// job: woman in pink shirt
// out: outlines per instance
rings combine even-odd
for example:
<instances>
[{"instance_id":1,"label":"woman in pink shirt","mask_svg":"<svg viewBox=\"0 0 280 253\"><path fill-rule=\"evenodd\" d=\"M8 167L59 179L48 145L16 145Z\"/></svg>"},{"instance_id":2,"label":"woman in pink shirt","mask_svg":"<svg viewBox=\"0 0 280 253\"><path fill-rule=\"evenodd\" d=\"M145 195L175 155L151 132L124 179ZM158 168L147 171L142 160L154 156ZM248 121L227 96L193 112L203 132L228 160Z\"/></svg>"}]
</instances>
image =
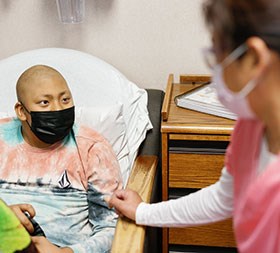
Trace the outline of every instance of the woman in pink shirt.
<instances>
[{"instance_id":1,"label":"woman in pink shirt","mask_svg":"<svg viewBox=\"0 0 280 253\"><path fill-rule=\"evenodd\" d=\"M209 223L233 217L235 235L239 252L248 253L280 252L280 158L279 154L280 148L280 6L280 0L207 0L203 7L206 21L212 36L213 46L204 52L206 61L213 72L213 84L216 88L219 99L226 107L238 115L238 119L226 155L225 164L218 182L195 193L178 199L154 204L148 204L143 202L137 193L130 190L120 190L113 195L109 202L118 212L134 220L139 224L152 226L169 227L191 226Z\"/></svg>"}]
</instances>

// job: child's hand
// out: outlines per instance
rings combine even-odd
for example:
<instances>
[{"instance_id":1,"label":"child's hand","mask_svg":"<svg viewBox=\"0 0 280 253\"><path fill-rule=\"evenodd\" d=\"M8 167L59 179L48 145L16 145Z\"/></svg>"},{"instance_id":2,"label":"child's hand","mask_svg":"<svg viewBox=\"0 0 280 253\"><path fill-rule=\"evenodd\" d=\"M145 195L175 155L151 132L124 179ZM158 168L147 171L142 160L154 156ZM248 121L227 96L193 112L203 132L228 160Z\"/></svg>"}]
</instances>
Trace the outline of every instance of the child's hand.
<instances>
[{"instance_id":1,"label":"child's hand","mask_svg":"<svg viewBox=\"0 0 280 253\"><path fill-rule=\"evenodd\" d=\"M60 248L56 246L47 240L45 237L41 236L35 236L37 237L32 237L32 241L34 244L39 253L73 253L73 250L69 248Z\"/></svg>"},{"instance_id":2,"label":"child's hand","mask_svg":"<svg viewBox=\"0 0 280 253\"><path fill-rule=\"evenodd\" d=\"M25 214L27 212L31 219L32 218L35 216L35 210L32 205L28 204L17 204L15 205L11 205L9 206L10 208L15 214L27 231L31 234L34 232L34 228L31 222Z\"/></svg>"}]
</instances>

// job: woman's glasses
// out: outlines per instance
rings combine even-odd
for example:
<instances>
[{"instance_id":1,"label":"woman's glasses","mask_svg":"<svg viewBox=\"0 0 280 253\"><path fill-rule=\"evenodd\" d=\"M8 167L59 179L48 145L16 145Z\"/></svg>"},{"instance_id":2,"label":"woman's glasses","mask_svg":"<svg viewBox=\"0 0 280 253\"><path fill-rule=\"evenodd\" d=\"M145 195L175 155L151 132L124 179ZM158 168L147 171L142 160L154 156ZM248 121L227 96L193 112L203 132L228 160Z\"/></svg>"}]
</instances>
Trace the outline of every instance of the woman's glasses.
<instances>
[{"instance_id":1,"label":"woman's glasses","mask_svg":"<svg viewBox=\"0 0 280 253\"><path fill-rule=\"evenodd\" d=\"M207 48L202 48L202 52L204 60L206 64L211 70L215 68L214 67L218 64L216 53L214 49L215 48L209 47Z\"/></svg>"},{"instance_id":2,"label":"woman's glasses","mask_svg":"<svg viewBox=\"0 0 280 253\"><path fill-rule=\"evenodd\" d=\"M248 48L246 44L242 44L230 53L222 62L218 62L217 57L217 52L213 49L215 48L204 48L203 47L202 52L205 62L210 69L213 70L215 66L219 64L224 67L231 63L235 60L242 56L247 50Z\"/></svg>"}]
</instances>

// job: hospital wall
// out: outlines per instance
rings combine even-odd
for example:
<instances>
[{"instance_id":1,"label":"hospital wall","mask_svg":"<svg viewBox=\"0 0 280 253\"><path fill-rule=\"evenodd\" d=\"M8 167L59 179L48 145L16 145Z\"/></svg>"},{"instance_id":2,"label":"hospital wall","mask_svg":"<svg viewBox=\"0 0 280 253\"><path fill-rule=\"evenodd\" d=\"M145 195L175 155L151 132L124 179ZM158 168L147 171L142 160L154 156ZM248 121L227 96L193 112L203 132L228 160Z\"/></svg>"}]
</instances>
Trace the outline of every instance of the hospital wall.
<instances>
[{"instance_id":1,"label":"hospital wall","mask_svg":"<svg viewBox=\"0 0 280 253\"><path fill-rule=\"evenodd\" d=\"M203 0L86 0L86 15L83 24L62 24L59 20L55 0L0 0L0 60L4 58L23 51L46 47L61 47L74 49L89 53L102 59L111 64L118 69L132 81L141 87L165 89L168 73L174 73L177 81L179 74L193 73L208 74L209 72L203 61L201 48L210 44L209 36L203 20L202 9Z\"/></svg>"}]
</instances>

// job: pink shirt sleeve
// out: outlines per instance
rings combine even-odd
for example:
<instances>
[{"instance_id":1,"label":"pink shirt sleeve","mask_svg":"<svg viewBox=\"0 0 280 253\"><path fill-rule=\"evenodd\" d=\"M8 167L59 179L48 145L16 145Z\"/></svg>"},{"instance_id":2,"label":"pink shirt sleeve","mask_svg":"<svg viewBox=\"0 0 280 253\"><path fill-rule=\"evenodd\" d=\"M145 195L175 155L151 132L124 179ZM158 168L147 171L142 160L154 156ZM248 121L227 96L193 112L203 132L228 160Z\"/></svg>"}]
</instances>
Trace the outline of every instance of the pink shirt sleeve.
<instances>
[{"instance_id":1,"label":"pink shirt sleeve","mask_svg":"<svg viewBox=\"0 0 280 253\"><path fill-rule=\"evenodd\" d=\"M102 140L104 141L96 143L90 148L88 156L88 167L87 174L88 182L92 183L96 189L105 194L111 194L116 190L122 188L122 181L119 164L115 154L109 143L104 139Z\"/></svg>"},{"instance_id":2,"label":"pink shirt sleeve","mask_svg":"<svg viewBox=\"0 0 280 253\"><path fill-rule=\"evenodd\" d=\"M84 171L83 183L85 188L90 184L98 191L104 194L112 194L116 189L121 189L123 185L119 163L116 155L112 147L108 141L101 135L97 132L93 130L86 127L81 127L79 133L76 137L77 145L79 150L79 154L83 163Z\"/></svg>"}]
</instances>

